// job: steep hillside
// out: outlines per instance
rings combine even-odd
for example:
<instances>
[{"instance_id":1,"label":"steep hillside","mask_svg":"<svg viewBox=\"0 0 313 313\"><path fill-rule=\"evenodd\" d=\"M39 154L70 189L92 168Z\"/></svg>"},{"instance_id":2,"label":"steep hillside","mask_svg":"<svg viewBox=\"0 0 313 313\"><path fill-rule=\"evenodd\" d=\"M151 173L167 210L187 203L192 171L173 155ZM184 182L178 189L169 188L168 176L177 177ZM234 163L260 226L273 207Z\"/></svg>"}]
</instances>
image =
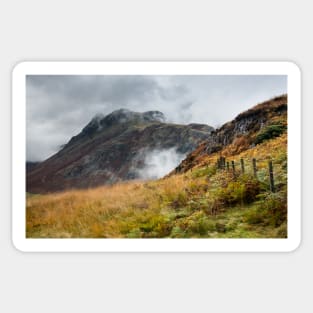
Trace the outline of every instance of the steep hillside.
<instances>
[{"instance_id":1,"label":"steep hillside","mask_svg":"<svg viewBox=\"0 0 313 313\"><path fill-rule=\"evenodd\" d=\"M160 112L154 111L139 113L121 109L106 116L100 115L95 116L92 120L78 135L73 137L60 151L50 158L34 167L27 175L27 191L33 193L43 193L78 188L86 188L115 183L119 181L140 178L141 170L145 168L145 159L147 154L170 149L174 149L176 154L183 155L195 149L200 142L208 138L213 128L206 125L195 124L183 125L166 123L164 115Z\"/></svg>"},{"instance_id":2,"label":"steep hillside","mask_svg":"<svg viewBox=\"0 0 313 313\"><path fill-rule=\"evenodd\" d=\"M206 156L216 153L225 157L234 155L253 147L257 144L262 142L262 138L278 136L287 130L287 95L283 95L259 104L240 114L233 120L225 124L221 127L213 131L208 139L204 142L194 151L190 153L187 157L172 173L182 173L194 167L205 163Z\"/></svg>"},{"instance_id":3,"label":"steep hillside","mask_svg":"<svg viewBox=\"0 0 313 313\"><path fill-rule=\"evenodd\" d=\"M241 114L233 121L224 125L208 140L191 153L173 173L162 179L145 182L128 182L86 190L70 191L48 195L28 195L26 215L27 237L32 238L209 238L284 238L288 237L287 220L287 97L283 96L263 103ZM222 134L228 134L228 141L213 153L209 148L222 140ZM222 157L235 167L220 166L216 162ZM272 174L275 190L271 189L270 178ZM273 171L270 171L269 164L272 164Z\"/></svg>"}]
</instances>

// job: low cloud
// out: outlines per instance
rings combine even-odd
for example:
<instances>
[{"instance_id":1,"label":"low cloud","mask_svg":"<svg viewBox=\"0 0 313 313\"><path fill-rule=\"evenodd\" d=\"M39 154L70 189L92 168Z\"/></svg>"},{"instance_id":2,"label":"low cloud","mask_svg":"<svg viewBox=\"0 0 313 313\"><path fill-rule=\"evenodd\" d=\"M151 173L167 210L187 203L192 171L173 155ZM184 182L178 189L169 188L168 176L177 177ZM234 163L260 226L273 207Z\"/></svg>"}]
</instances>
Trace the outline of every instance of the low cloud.
<instances>
[{"instance_id":1,"label":"low cloud","mask_svg":"<svg viewBox=\"0 0 313 313\"><path fill-rule=\"evenodd\" d=\"M140 179L146 180L157 179L162 177L172 171L175 167L179 165L181 161L185 158L185 154L178 153L175 147L174 148L163 150L153 150L145 153L144 163L144 167L137 170L137 174Z\"/></svg>"}]
</instances>

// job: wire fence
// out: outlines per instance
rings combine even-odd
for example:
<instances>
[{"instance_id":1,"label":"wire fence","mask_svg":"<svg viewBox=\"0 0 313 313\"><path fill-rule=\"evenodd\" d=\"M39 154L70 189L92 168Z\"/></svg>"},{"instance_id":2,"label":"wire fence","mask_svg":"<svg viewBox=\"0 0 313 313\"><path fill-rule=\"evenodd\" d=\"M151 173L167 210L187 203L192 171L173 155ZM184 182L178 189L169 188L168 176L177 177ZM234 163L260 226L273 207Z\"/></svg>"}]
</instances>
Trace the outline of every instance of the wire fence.
<instances>
[{"instance_id":1,"label":"wire fence","mask_svg":"<svg viewBox=\"0 0 313 313\"><path fill-rule=\"evenodd\" d=\"M258 173L258 167L256 158L253 158L249 160L248 161L242 158L241 158L239 163L234 160L227 160L224 156L223 158L222 156L217 159L216 166L218 170L224 170L228 172L232 172L235 179L240 173L243 174L248 173L252 174L255 178L259 180ZM273 161L268 159L267 164L267 168L269 180L269 188L271 192L276 192L275 183L273 165Z\"/></svg>"}]
</instances>

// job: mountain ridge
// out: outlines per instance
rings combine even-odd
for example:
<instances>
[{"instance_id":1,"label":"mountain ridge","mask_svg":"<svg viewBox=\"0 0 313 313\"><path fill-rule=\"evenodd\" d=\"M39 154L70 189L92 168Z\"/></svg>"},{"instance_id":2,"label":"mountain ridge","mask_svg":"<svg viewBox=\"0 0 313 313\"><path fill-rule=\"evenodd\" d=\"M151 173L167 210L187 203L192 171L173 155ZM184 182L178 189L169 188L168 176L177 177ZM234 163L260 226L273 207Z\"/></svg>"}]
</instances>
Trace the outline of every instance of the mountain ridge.
<instances>
[{"instance_id":1,"label":"mountain ridge","mask_svg":"<svg viewBox=\"0 0 313 313\"><path fill-rule=\"evenodd\" d=\"M139 178L137 170L144 167L145 152L149 151L176 148L177 152L183 154L190 152L197 147L199 143L208 137L213 128L204 124L191 124L187 125L166 123L164 114L159 111L135 112L124 109L119 109L105 116L98 114L84 127L80 133L73 137L54 155L37 165L27 175L27 191L37 193L43 193L75 188L86 188L93 187L103 184L111 184L119 181Z\"/></svg>"}]
</instances>

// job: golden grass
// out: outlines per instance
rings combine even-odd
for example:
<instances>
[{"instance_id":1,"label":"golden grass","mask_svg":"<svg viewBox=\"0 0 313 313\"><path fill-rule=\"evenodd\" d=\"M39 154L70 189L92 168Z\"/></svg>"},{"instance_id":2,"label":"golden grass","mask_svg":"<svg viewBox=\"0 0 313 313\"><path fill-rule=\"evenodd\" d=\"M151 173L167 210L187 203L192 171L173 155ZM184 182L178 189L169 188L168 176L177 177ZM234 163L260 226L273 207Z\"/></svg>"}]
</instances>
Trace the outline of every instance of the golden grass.
<instances>
[{"instance_id":1,"label":"golden grass","mask_svg":"<svg viewBox=\"0 0 313 313\"><path fill-rule=\"evenodd\" d=\"M170 176L160 180L147 182L135 181L83 190L75 190L45 195L27 195L26 220L26 236L34 238L99 238L144 237L170 237L181 236L183 232L191 237L200 235L206 237L218 236L213 232L208 233L209 227L220 229L219 222L215 221L216 217L207 216L206 205L211 202L212 185L219 183L222 173L208 175L206 171L214 164L221 153L217 153L209 156L203 156L198 166L184 174ZM286 185L287 172L280 167L286 158L287 135L283 134L282 136L265 142L228 159L235 160L238 164L240 157L249 160L255 157L258 161L258 167L265 180L268 159L272 159L278 164L274 168L275 174L282 183ZM229 233L220 233L221 236L264 237L270 236L277 231L259 226L253 229L248 225L249 232L241 229L243 212L240 207L238 211L230 211L228 218L237 218L240 229L236 229ZM251 171L251 165L247 163L247 171ZM228 217L220 215L223 220Z\"/></svg>"},{"instance_id":2,"label":"golden grass","mask_svg":"<svg viewBox=\"0 0 313 313\"><path fill-rule=\"evenodd\" d=\"M147 211L157 213L161 211L163 205L168 201L172 201L179 192L188 186L189 182L181 175L177 175L164 180L153 182L140 182L140 181L118 184L111 186L106 186L85 190L76 190L53 194L32 196L27 198L27 236L54 237L117 237L121 236L120 231L115 222L128 216Z\"/></svg>"}]
</instances>

